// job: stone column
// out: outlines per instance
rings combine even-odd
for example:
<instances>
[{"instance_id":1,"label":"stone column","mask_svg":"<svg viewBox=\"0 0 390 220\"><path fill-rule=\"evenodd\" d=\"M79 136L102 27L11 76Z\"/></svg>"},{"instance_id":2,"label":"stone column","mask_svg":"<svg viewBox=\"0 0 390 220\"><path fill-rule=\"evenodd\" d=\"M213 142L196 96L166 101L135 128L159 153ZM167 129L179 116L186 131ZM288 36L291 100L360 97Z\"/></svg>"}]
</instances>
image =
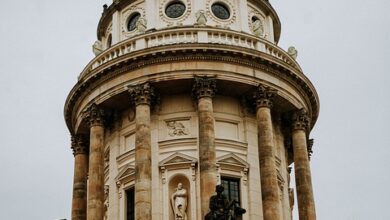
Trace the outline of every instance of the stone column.
<instances>
[{"instance_id":1,"label":"stone column","mask_svg":"<svg viewBox=\"0 0 390 220\"><path fill-rule=\"evenodd\" d=\"M316 218L314 199L312 186L310 166L308 153L307 148L307 141L306 132L308 128L309 124L309 120L306 110L302 109L295 113L293 119L293 125L292 140L294 160L295 172L296 185L298 205L299 217L300 220L315 220Z\"/></svg>"},{"instance_id":2,"label":"stone column","mask_svg":"<svg viewBox=\"0 0 390 220\"><path fill-rule=\"evenodd\" d=\"M104 111L94 104L90 107L88 117L90 125L90 143L89 166L89 171L88 194L88 203L87 220L103 220L104 214L104 131Z\"/></svg>"},{"instance_id":3,"label":"stone column","mask_svg":"<svg viewBox=\"0 0 390 220\"><path fill-rule=\"evenodd\" d=\"M214 119L213 110L213 104L212 99L216 90L216 80L212 78L202 77L195 77L195 82L193 88L193 94L197 100L199 127L199 143L200 177L201 205L201 214L202 220L209 210L209 200L211 196L215 194L215 187L217 183L217 176L216 159Z\"/></svg>"},{"instance_id":4,"label":"stone column","mask_svg":"<svg viewBox=\"0 0 390 220\"><path fill-rule=\"evenodd\" d=\"M254 95L256 100L257 108L256 114L257 118L258 134L258 141L259 159L260 167L261 185L264 220L281 220L281 207L280 194L278 185L277 172L275 158L275 149L273 127L271 113L272 101L275 91L267 87L260 85Z\"/></svg>"},{"instance_id":5,"label":"stone column","mask_svg":"<svg viewBox=\"0 0 390 220\"><path fill-rule=\"evenodd\" d=\"M135 155L135 196L135 219L140 220L148 220L152 219L151 210L151 132L150 128L151 118L151 112L150 108L152 99L154 96L154 89L147 83L140 85L127 88L136 106L136 120Z\"/></svg>"},{"instance_id":6,"label":"stone column","mask_svg":"<svg viewBox=\"0 0 390 220\"><path fill-rule=\"evenodd\" d=\"M80 136L72 136L72 146L73 154L75 159L74 170L73 195L72 200L72 207L71 220L86 220L87 206L87 184L88 162L88 151L87 147L85 143Z\"/></svg>"}]
</instances>

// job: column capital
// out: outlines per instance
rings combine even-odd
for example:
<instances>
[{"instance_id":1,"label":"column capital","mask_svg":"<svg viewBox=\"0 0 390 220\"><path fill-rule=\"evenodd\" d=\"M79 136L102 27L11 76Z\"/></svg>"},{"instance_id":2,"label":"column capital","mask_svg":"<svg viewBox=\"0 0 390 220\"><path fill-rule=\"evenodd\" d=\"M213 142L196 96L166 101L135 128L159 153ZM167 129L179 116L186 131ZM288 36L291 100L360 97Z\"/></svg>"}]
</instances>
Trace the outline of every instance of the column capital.
<instances>
[{"instance_id":1,"label":"column capital","mask_svg":"<svg viewBox=\"0 0 390 220\"><path fill-rule=\"evenodd\" d=\"M88 150L88 148L84 139L84 138L79 135L72 135L71 140L71 147L73 151L73 155L75 156L79 154L87 154Z\"/></svg>"},{"instance_id":2,"label":"column capital","mask_svg":"<svg viewBox=\"0 0 390 220\"><path fill-rule=\"evenodd\" d=\"M271 108L273 105L273 97L275 96L276 92L277 91L267 86L260 84L259 84L256 90L253 95L253 97L256 103L256 108L266 107L267 108Z\"/></svg>"},{"instance_id":3,"label":"column capital","mask_svg":"<svg viewBox=\"0 0 390 220\"><path fill-rule=\"evenodd\" d=\"M303 108L297 111L293 114L293 130L307 130L310 124L310 123L307 111Z\"/></svg>"},{"instance_id":4,"label":"column capital","mask_svg":"<svg viewBox=\"0 0 390 220\"><path fill-rule=\"evenodd\" d=\"M216 81L215 77L201 76L195 76L194 78L194 82L192 90L193 97L197 100L198 100L203 97L208 97L212 98L215 96L216 88Z\"/></svg>"},{"instance_id":5,"label":"column capital","mask_svg":"<svg viewBox=\"0 0 390 220\"><path fill-rule=\"evenodd\" d=\"M156 97L154 88L147 82L142 84L131 86L127 86L128 91L130 94L130 95L136 106L139 105L143 104L150 105L152 104L152 99Z\"/></svg>"},{"instance_id":6,"label":"column capital","mask_svg":"<svg viewBox=\"0 0 390 220\"><path fill-rule=\"evenodd\" d=\"M85 116L88 122L90 127L95 126L103 126L105 122L105 111L96 104L94 102L87 110Z\"/></svg>"}]
</instances>

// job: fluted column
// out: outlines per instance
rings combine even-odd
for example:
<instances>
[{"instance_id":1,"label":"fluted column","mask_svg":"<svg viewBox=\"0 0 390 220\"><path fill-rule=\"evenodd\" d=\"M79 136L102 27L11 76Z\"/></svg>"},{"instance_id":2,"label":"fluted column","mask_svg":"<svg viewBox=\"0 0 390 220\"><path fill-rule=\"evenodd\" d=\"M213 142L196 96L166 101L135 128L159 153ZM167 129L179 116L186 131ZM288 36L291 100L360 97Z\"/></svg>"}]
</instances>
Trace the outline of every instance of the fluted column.
<instances>
[{"instance_id":1,"label":"fluted column","mask_svg":"<svg viewBox=\"0 0 390 220\"><path fill-rule=\"evenodd\" d=\"M147 83L141 85L129 87L128 89L133 101L134 101L136 108L136 120L135 155L135 196L135 219L140 220L149 220L152 218L151 211L151 133L150 129L151 115L150 105L151 107L151 101L154 96L154 89Z\"/></svg>"},{"instance_id":2,"label":"fluted column","mask_svg":"<svg viewBox=\"0 0 390 220\"><path fill-rule=\"evenodd\" d=\"M195 80L193 88L193 94L197 101L199 126L199 143L200 177L201 205L201 214L202 218L209 212L209 200L212 195L215 194L215 187L217 183L216 157L215 142L214 116L213 113L213 104L212 99L216 90L216 80L212 78L202 77L195 77Z\"/></svg>"},{"instance_id":3,"label":"fluted column","mask_svg":"<svg viewBox=\"0 0 390 220\"><path fill-rule=\"evenodd\" d=\"M88 161L88 151L87 147L85 143L80 136L72 136L72 148L74 156L74 177L73 188L72 207L71 220L86 220L87 206L87 183Z\"/></svg>"},{"instance_id":4,"label":"fluted column","mask_svg":"<svg viewBox=\"0 0 390 220\"><path fill-rule=\"evenodd\" d=\"M104 131L104 111L95 104L90 107L88 117L90 125L90 142L89 165L89 171L88 194L88 203L87 220L103 220L104 214Z\"/></svg>"},{"instance_id":5,"label":"fluted column","mask_svg":"<svg viewBox=\"0 0 390 220\"><path fill-rule=\"evenodd\" d=\"M275 93L273 90L267 87L260 85L254 95L256 100L257 108L256 114L257 118L258 134L258 141L259 159L260 167L261 185L264 220L281 220L281 207L280 194L278 186L277 173L275 158L275 149L273 129L271 113L272 99Z\"/></svg>"},{"instance_id":6,"label":"fluted column","mask_svg":"<svg viewBox=\"0 0 390 220\"><path fill-rule=\"evenodd\" d=\"M314 199L313 191L312 186L310 166L309 158L307 148L307 141L306 132L308 128L309 124L309 120L306 110L302 109L295 113L293 119L293 124L292 139L294 159L295 173L297 195L299 215L299 220L315 220L316 218Z\"/></svg>"}]
</instances>

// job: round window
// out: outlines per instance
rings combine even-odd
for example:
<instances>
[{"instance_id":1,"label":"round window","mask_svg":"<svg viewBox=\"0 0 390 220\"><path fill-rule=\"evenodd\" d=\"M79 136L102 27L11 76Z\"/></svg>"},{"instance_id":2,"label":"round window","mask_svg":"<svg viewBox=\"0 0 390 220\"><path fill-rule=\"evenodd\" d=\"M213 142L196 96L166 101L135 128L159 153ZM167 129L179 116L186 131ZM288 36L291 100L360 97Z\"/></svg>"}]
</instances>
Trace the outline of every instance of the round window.
<instances>
[{"instance_id":1,"label":"round window","mask_svg":"<svg viewBox=\"0 0 390 220\"><path fill-rule=\"evenodd\" d=\"M230 13L228 8L223 4L219 3L216 3L212 5L211 8L212 11L215 16L220 19L225 20L230 18Z\"/></svg>"},{"instance_id":2,"label":"round window","mask_svg":"<svg viewBox=\"0 0 390 220\"><path fill-rule=\"evenodd\" d=\"M177 18L183 15L186 9L186 7L183 3L178 1L175 1L169 4L168 5L165 10L165 14L170 18Z\"/></svg>"},{"instance_id":3,"label":"round window","mask_svg":"<svg viewBox=\"0 0 390 220\"><path fill-rule=\"evenodd\" d=\"M253 16L251 20L252 20L252 24L253 23L258 20L259 20L259 18L255 16Z\"/></svg>"},{"instance_id":4,"label":"round window","mask_svg":"<svg viewBox=\"0 0 390 220\"><path fill-rule=\"evenodd\" d=\"M139 15L141 14L137 12L137 13L132 14L128 22L127 27L128 31L132 31L136 29L136 24L141 15Z\"/></svg>"}]
</instances>

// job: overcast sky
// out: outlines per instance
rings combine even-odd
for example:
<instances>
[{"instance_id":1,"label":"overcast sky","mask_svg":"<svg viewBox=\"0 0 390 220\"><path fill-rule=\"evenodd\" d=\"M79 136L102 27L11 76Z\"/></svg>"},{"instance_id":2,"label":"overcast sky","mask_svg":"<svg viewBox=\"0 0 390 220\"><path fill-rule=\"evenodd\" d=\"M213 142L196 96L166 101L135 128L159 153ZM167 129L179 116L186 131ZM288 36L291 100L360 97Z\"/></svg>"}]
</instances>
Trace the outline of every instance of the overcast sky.
<instances>
[{"instance_id":1,"label":"overcast sky","mask_svg":"<svg viewBox=\"0 0 390 220\"><path fill-rule=\"evenodd\" d=\"M389 206L390 202L390 97L390 74L386 68L390 62L390 1L386 0L321 0L272 0L282 22L282 33L279 45L286 50L292 44L298 49L298 61L317 89L321 102L320 117L311 135L315 140L313 157L311 162L317 214L319 220L390 220ZM0 83L0 219L9 220L51 220L70 217L73 174L73 157L70 147L70 137L63 118L63 107L67 94L76 82L77 76L93 56L91 45L96 39L96 27L104 4L110 0L57 1L53 0L21 0L17 1L3 1L0 17Z\"/></svg>"}]
</instances>

